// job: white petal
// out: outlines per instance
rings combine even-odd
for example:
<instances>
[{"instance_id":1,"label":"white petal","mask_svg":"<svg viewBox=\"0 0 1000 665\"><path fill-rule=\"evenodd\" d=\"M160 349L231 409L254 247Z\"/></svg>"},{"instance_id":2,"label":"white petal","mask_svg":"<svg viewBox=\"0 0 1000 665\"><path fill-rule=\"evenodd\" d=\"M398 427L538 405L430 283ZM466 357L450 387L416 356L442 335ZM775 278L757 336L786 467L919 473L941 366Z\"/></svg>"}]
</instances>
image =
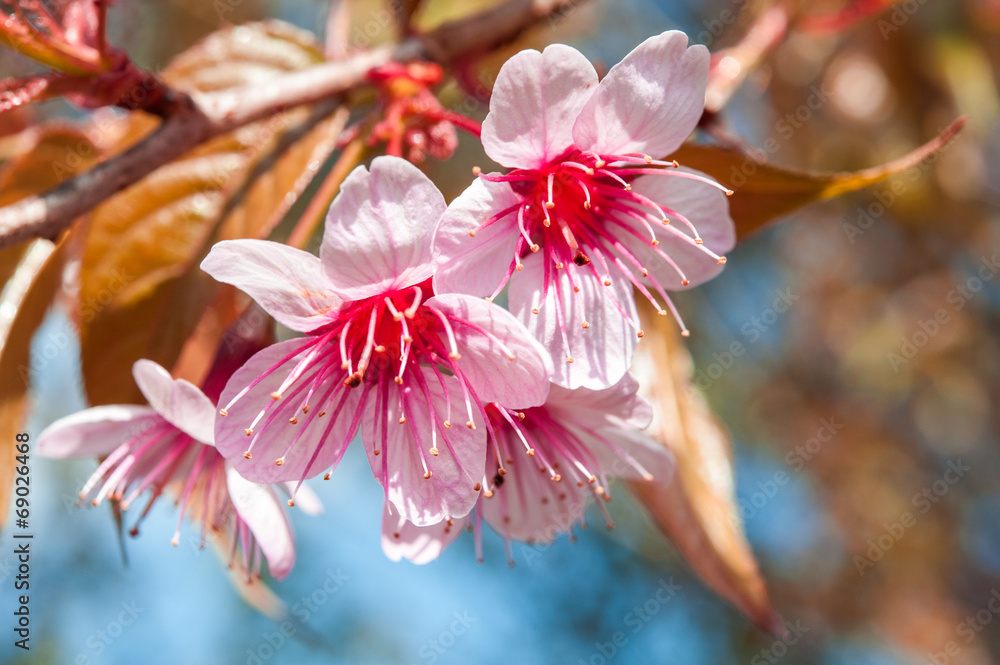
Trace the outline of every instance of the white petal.
<instances>
[{"instance_id":1,"label":"white petal","mask_svg":"<svg viewBox=\"0 0 1000 665\"><path fill-rule=\"evenodd\" d=\"M552 355L554 369L553 382L564 387L599 389L612 385L622 378L630 366L638 339L636 331L627 320L637 321L632 285L620 274L611 275L612 286L607 286L588 269L571 264L558 271L558 295L554 286L550 288L543 304L542 298L546 257L540 253L525 257L523 270L512 278L509 294L510 311L527 325L529 331ZM573 283L580 288L580 293L574 292ZM561 331L565 327L565 341ZM539 314L531 313L538 308Z\"/></svg>"},{"instance_id":2,"label":"white petal","mask_svg":"<svg viewBox=\"0 0 1000 665\"><path fill-rule=\"evenodd\" d=\"M687 35L678 31L669 31L646 40L610 70L580 113L573 130L573 137L578 147L606 155L642 153L659 158L668 156L688 138L694 130L703 112L710 57L707 49L700 44L687 48Z\"/></svg>"},{"instance_id":3,"label":"white petal","mask_svg":"<svg viewBox=\"0 0 1000 665\"><path fill-rule=\"evenodd\" d=\"M403 159L384 156L373 159L370 174L362 165L355 169L344 182L328 213L321 251L322 265L329 282L340 296L348 300L357 300L418 283L430 278L434 270L431 246L434 230L446 207L443 197L434 184L417 168Z\"/></svg>"},{"instance_id":4,"label":"white petal","mask_svg":"<svg viewBox=\"0 0 1000 665\"><path fill-rule=\"evenodd\" d=\"M429 526L418 527L408 521L392 508L392 504L387 501L383 515L382 536L382 548L387 557L393 561L399 561L404 558L415 564L422 565L437 559L446 547L452 543L462 532L468 518L455 519L451 526L445 521Z\"/></svg>"},{"instance_id":5,"label":"white petal","mask_svg":"<svg viewBox=\"0 0 1000 665\"><path fill-rule=\"evenodd\" d=\"M215 407L199 388L184 379L173 379L167 370L151 360L141 359L133 364L133 378L152 408L170 423L199 442L210 444L214 444Z\"/></svg>"},{"instance_id":6,"label":"white petal","mask_svg":"<svg viewBox=\"0 0 1000 665\"><path fill-rule=\"evenodd\" d=\"M360 418L353 417L359 412L363 388L347 389L342 387L343 373L335 372L324 380L309 403L310 411L306 415L300 410L307 388L296 396L292 395L296 388L313 379L312 371L308 370L285 392L285 396L276 402L271 397L309 349L305 349L262 380L227 410L227 415L216 418L215 440L219 452L236 467L240 474L252 481L262 483L297 481L322 473L337 463L353 436L351 425L357 426ZM273 345L259 352L231 377L219 399L222 409L245 387L304 344L303 339L294 339ZM250 437L244 433L264 407L269 409ZM244 452L252 442L251 459L245 459ZM318 397L330 394L326 401L320 402ZM274 462L280 458L284 459L280 466ZM339 408L341 396L347 394ZM272 418L271 425L263 427ZM295 441L304 428L305 432Z\"/></svg>"},{"instance_id":7,"label":"white petal","mask_svg":"<svg viewBox=\"0 0 1000 665\"><path fill-rule=\"evenodd\" d=\"M374 400L368 400L362 436L374 476L385 486L387 498L401 516L419 526L428 526L449 518L466 516L475 504L480 491L473 486L481 481L486 459L486 428L477 410L473 414L474 429L466 428L462 394L457 380L446 380L454 424L450 429L442 425L448 417L446 402L440 383L430 370L413 368L407 372L420 372L430 398L424 393L416 376L407 376L405 384L397 389L395 384L389 386L387 403L380 412L374 408ZM421 459L421 452L431 474L427 479ZM405 415L406 423L399 423L400 415ZM429 452L433 447L439 452L436 456Z\"/></svg>"},{"instance_id":8,"label":"white petal","mask_svg":"<svg viewBox=\"0 0 1000 665\"><path fill-rule=\"evenodd\" d=\"M461 358L455 363L483 403L498 402L510 408L526 408L544 403L549 389L549 379L553 373L551 357L512 314L497 305L472 296L457 294L443 294L430 299L424 304L443 312L450 319Z\"/></svg>"},{"instance_id":9,"label":"white petal","mask_svg":"<svg viewBox=\"0 0 1000 665\"><path fill-rule=\"evenodd\" d=\"M146 406L128 405L111 405L90 408L62 418L48 426L39 436L36 449L40 455L56 458L69 458L103 456L108 454L123 443L138 436L164 420L151 408Z\"/></svg>"},{"instance_id":10,"label":"white petal","mask_svg":"<svg viewBox=\"0 0 1000 665\"><path fill-rule=\"evenodd\" d=\"M262 240L245 239L224 241L216 243L200 267L219 281L236 286L256 300L265 311L286 327L299 332L310 332L327 322L330 314L340 306L341 301L326 284L319 259L314 255L279 243Z\"/></svg>"},{"instance_id":11,"label":"white petal","mask_svg":"<svg viewBox=\"0 0 1000 665\"><path fill-rule=\"evenodd\" d=\"M482 141L485 151L491 158L504 166L518 168L537 168L562 154L573 145L573 122L598 85L597 73L587 58L574 48L561 44L552 44L540 53L535 50L524 50L509 59L500 70L491 96L490 111L482 125Z\"/></svg>"},{"instance_id":12,"label":"white petal","mask_svg":"<svg viewBox=\"0 0 1000 665\"><path fill-rule=\"evenodd\" d=\"M723 257L736 243L735 226L729 214L728 196L711 185L681 177L667 174L643 176L633 182L633 191L683 215L696 227L705 247ZM657 232L658 248L675 261L690 281L689 286L682 286L679 274L647 245L619 232L620 238L664 288L672 290L691 288L710 280L722 271L723 265L691 243L664 229ZM694 237L689 228L675 219L669 224L690 238ZM680 171L707 177L704 173L682 167Z\"/></svg>"},{"instance_id":13,"label":"white petal","mask_svg":"<svg viewBox=\"0 0 1000 665\"><path fill-rule=\"evenodd\" d=\"M492 182L478 178L449 205L435 232L434 241L434 256L437 270L434 276L435 293L464 293L480 296L491 296L500 285L513 260L519 234L516 210L470 237L469 232L494 216L519 204L522 198L513 192L509 184Z\"/></svg>"},{"instance_id":14,"label":"white petal","mask_svg":"<svg viewBox=\"0 0 1000 665\"><path fill-rule=\"evenodd\" d=\"M280 500L272 487L251 482L242 477L231 464L226 464L226 477L229 494L238 514L246 523L256 540L267 561L270 572L276 579L282 579L288 575L295 563L295 545L291 527Z\"/></svg>"}]
</instances>

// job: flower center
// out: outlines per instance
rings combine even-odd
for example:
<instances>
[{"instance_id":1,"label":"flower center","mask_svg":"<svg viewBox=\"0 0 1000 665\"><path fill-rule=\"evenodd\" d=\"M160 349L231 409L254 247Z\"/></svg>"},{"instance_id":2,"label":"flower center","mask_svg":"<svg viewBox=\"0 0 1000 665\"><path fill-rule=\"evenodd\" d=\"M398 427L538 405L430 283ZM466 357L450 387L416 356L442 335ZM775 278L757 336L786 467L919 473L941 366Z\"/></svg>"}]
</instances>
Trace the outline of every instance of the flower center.
<instances>
[{"instance_id":1,"label":"flower center","mask_svg":"<svg viewBox=\"0 0 1000 665\"><path fill-rule=\"evenodd\" d=\"M523 270L522 259L531 252L542 252L547 260L543 289L543 302L550 287L555 288L561 270L567 269L574 293L579 293L578 279L592 277L608 287L615 278L625 278L664 315L671 310L686 335L686 329L665 289L686 286L691 282L676 261L659 246L658 233L670 235L697 248L709 260L722 264L727 260L707 248L692 221L663 202L654 201L633 189L632 184L639 175L680 177L706 183L731 194L730 190L705 177L679 170L677 162L664 162L641 154L607 155L573 151L539 169L516 169L506 174L480 176L495 182L508 182L520 198L519 202L488 219L470 232L470 236L501 220L517 224L520 233L507 274L491 297L497 297L515 271ZM667 262L677 277L665 284L651 274L650 262ZM637 321L632 321L637 336L643 337ZM584 329L589 327L588 321L580 321Z\"/></svg>"}]
</instances>

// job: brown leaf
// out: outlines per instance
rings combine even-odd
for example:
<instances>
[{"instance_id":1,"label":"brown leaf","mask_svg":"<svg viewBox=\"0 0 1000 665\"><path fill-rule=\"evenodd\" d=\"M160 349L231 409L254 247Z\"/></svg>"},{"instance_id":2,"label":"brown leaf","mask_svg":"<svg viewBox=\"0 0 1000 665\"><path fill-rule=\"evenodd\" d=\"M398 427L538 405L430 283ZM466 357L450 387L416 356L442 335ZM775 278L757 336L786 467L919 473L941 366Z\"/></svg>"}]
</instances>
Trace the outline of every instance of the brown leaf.
<instances>
[{"instance_id":1,"label":"brown leaf","mask_svg":"<svg viewBox=\"0 0 1000 665\"><path fill-rule=\"evenodd\" d=\"M656 415L649 432L673 453L676 463L676 475L667 483L630 482L630 488L660 528L704 581L762 628L776 634L784 633L783 623L773 608L764 582L744 534L735 499L731 444L728 434L712 415L702 395L691 385L692 363L673 320L659 316L647 306L641 310L645 337L640 349L647 357L638 356L634 364L646 397L653 404Z\"/></svg>"},{"instance_id":2,"label":"brown leaf","mask_svg":"<svg viewBox=\"0 0 1000 665\"><path fill-rule=\"evenodd\" d=\"M61 251L55 250L51 242L40 240L34 242L19 265L14 276L6 286L0 299L0 313L10 311L15 312L11 317L0 315L0 457L0 528L7 516L14 474L14 450L15 436L20 430L27 412L27 392L31 370L29 353L31 340L36 330L41 323L60 286L63 263Z\"/></svg>"},{"instance_id":3,"label":"brown leaf","mask_svg":"<svg viewBox=\"0 0 1000 665\"><path fill-rule=\"evenodd\" d=\"M87 230L82 256L80 304L82 366L85 386L92 404L140 401L140 396L129 376L134 361L145 357L172 368L220 286L197 267L216 239L267 236L333 149L335 138L347 117L328 107L282 113L214 140L158 170L96 209ZM307 33L273 22L222 29L180 56L163 73L164 80L181 89L204 91L245 84L261 84L281 73L320 61L320 47L307 39ZM220 306L220 312L230 311L225 320L216 321L208 342L222 333L236 308Z\"/></svg>"},{"instance_id":4,"label":"brown leaf","mask_svg":"<svg viewBox=\"0 0 1000 665\"><path fill-rule=\"evenodd\" d=\"M735 192L730 198L730 211L736 226L738 236L742 238L769 222L807 204L831 198L875 184L893 175L917 166L921 162L949 145L968 121L963 117L956 120L936 137L903 157L880 166L855 172L823 173L793 170L771 164L750 153L734 148L700 144L686 144L670 157L681 164L707 173Z\"/></svg>"}]
</instances>

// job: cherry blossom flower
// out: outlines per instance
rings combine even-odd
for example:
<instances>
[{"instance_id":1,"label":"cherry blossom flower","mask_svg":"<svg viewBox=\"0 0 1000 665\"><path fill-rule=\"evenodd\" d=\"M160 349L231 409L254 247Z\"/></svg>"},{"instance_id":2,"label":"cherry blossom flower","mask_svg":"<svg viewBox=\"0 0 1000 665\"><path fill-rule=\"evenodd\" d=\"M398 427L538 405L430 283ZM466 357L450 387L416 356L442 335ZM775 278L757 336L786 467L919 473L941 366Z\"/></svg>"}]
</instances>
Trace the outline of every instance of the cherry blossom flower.
<instances>
[{"instance_id":1,"label":"cherry blossom flower","mask_svg":"<svg viewBox=\"0 0 1000 665\"><path fill-rule=\"evenodd\" d=\"M39 454L57 458L80 457L104 457L99 466L79 493L81 501L89 498L95 507L108 498L125 512L146 493L150 496L130 534L138 535L138 525L165 490L176 494L180 512L172 543L178 546L182 521L186 515L201 523L201 542L209 535L231 545L230 566L239 565L249 578L260 575L262 555L275 579L285 578L295 563L295 549L291 528L274 488L244 480L214 447L215 406L199 388L184 380L173 380L167 371L150 360L139 360L133 367L133 377L150 406L116 405L94 407L60 419L48 427L39 437ZM302 494L309 512L317 512L317 500L308 492Z\"/></svg>"},{"instance_id":2,"label":"cherry blossom flower","mask_svg":"<svg viewBox=\"0 0 1000 665\"><path fill-rule=\"evenodd\" d=\"M258 353L233 375L222 395L215 436L220 450L245 477L258 482L299 481L335 467L360 428L373 473L397 511L416 524L426 525L469 513L485 480L487 422L483 414L488 402L500 401L521 409L545 402L552 365L546 352L508 311L478 298L433 290L431 278L435 268L430 247L433 230L446 206L440 192L416 167L396 157L379 157L372 161L370 174L363 166L349 174L329 212L319 257L269 241L237 240L217 243L201 266L215 278L242 288L282 324L307 336L274 345Z\"/></svg>"},{"instance_id":3,"label":"cherry blossom flower","mask_svg":"<svg viewBox=\"0 0 1000 665\"><path fill-rule=\"evenodd\" d=\"M671 311L688 334L666 291L691 287L715 277L736 240L724 188L706 176L665 160L694 130L702 113L710 53L702 45L688 47L685 34L672 30L644 41L600 81L591 63L575 49L561 44L520 52L504 64L497 79L482 133L483 146L490 157L511 170L506 174L484 174L451 204L436 232L434 251L442 266L435 277L435 287L495 298L508 283L510 308L551 352L555 361L555 382L566 387L604 388L615 383L627 371L641 332L634 302L634 287L663 314Z\"/></svg>"},{"instance_id":4,"label":"cherry blossom flower","mask_svg":"<svg viewBox=\"0 0 1000 665\"><path fill-rule=\"evenodd\" d=\"M597 391L582 388L573 390L553 386L544 406L516 410L490 404L489 412L495 437L490 464L495 473L492 482L484 488L473 517L421 528L387 512L383 522L383 549L392 560L406 558L418 564L433 560L471 522L476 533L477 556L481 559L481 527L484 520L506 540L509 559L511 540L537 544L552 542L560 533L570 532L575 524L582 523L589 497L594 496L610 528L613 524L605 504L612 500L607 479L614 477L667 483L673 474L673 460L666 448L641 433L653 419L650 404L636 394L639 385L628 373L612 387Z\"/></svg>"}]
</instances>

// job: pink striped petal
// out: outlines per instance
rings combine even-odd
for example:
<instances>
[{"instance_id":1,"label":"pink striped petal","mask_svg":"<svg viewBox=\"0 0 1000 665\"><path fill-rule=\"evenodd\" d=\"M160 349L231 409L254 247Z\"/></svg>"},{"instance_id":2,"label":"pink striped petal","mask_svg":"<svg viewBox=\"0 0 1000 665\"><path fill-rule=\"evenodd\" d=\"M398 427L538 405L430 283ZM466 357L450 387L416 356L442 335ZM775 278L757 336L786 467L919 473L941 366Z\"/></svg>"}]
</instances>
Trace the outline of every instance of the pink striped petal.
<instances>
[{"instance_id":1,"label":"pink striped petal","mask_svg":"<svg viewBox=\"0 0 1000 665\"><path fill-rule=\"evenodd\" d=\"M272 487L251 482L242 477L231 464L226 464L226 479L230 497L238 514L246 523L263 553L272 576L280 581L288 575L295 563L295 546L292 531L281 501Z\"/></svg>"},{"instance_id":2,"label":"pink striped petal","mask_svg":"<svg viewBox=\"0 0 1000 665\"><path fill-rule=\"evenodd\" d=\"M452 543L462 532L469 518L460 518L452 521L450 526L446 520L430 526L416 527L393 509L391 502L386 502L383 514L382 537L382 549L389 559L397 562L405 558L415 564L422 565L437 559L446 547Z\"/></svg>"},{"instance_id":3,"label":"pink striped petal","mask_svg":"<svg viewBox=\"0 0 1000 665\"><path fill-rule=\"evenodd\" d=\"M107 455L123 443L138 436L164 421L151 407L134 405L110 405L90 408L62 418L48 426L39 436L37 443L37 452L43 456L57 458L95 457Z\"/></svg>"},{"instance_id":4,"label":"pink striped petal","mask_svg":"<svg viewBox=\"0 0 1000 665\"><path fill-rule=\"evenodd\" d=\"M510 58L501 68L492 93L489 113L482 126L482 141L485 151L495 161L509 168L538 168L559 156L573 145L573 122L598 85L597 73L587 58L574 48L561 44L552 44L541 53L535 50L524 50Z\"/></svg>"},{"instance_id":5,"label":"pink striped petal","mask_svg":"<svg viewBox=\"0 0 1000 665\"><path fill-rule=\"evenodd\" d=\"M647 154L659 158L666 157L680 146L693 132L703 112L710 56L703 45L687 46L687 36L681 31L668 31L646 40L610 70L580 113L572 132L575 143L580 148L604 155Z\"/></svg>"},{"instance_id":6,"label":"pink striped petal","mask_svg":"<svg viewBox=\"0 0 1000 665\"><path fill-rule=\"evenodd\" d=\"M431 246L434 230L446 207L443 197L434 184L418 169L407 161L395 157L384 156L373 159L370 172L362 166L355 169L344 182L328 213L321 251L323 270L337 294L348 300L357 300L419 283L431 277L434 270Z\"/></svg>"}]
</instances>

